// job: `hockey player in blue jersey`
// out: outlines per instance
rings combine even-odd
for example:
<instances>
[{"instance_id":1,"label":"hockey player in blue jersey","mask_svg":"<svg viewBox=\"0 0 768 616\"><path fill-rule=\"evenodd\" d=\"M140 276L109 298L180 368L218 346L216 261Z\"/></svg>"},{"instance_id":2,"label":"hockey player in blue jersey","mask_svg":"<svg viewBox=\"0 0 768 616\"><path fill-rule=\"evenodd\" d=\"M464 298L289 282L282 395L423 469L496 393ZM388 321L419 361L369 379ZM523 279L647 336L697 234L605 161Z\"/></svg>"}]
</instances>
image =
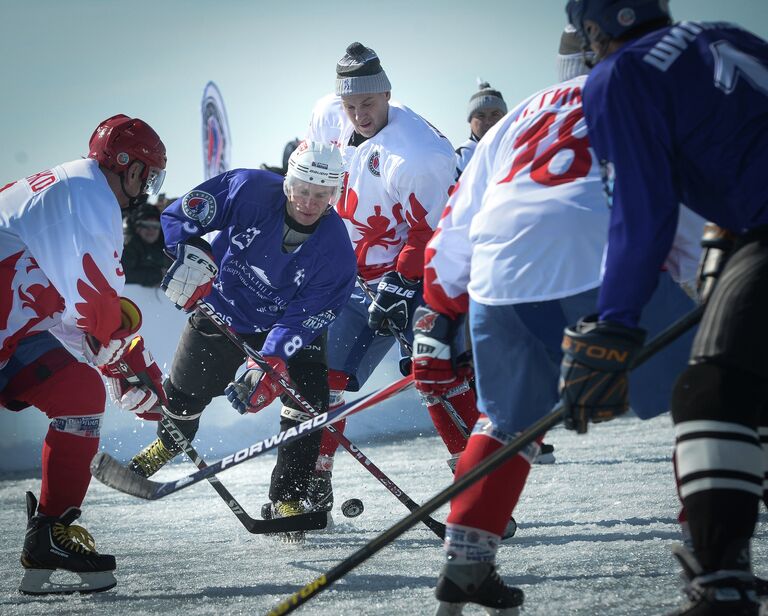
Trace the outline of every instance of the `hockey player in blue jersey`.
<instances>
[{"instance_id":1,"label":"hockey player in blue jersey","mask_svg":"<svg viewBox=\"0 0 768 616\"><path fill-rule=\"evenodd\" d=\"M167 249L176 257L162 284L167 296L182 310L191 311L202 297L226 323L261 354L281 376L289 375L300 393L320 412L327 410L328 396L325 329L337 316L352 291L356 272L355 255L342 221L329 204L336 202L343 177L343 162L337 147L304 141L290 157L286 178L266 170L237 169L214 177L189 192L163 211L162 220ZM213 397L225 393L239 412L255 412L269 405L282 392L276 382L252 367L228 387L246 357L200 311L193 312L183 332L165 386L169 416L190 441L198 429L201 414ZM320 432L280 449L269 492L278 516L301 513L309 478L318 455ZM131 465L136 473L149 477L181 450L172 437L158 425L158 439L133 458ZM281 413L281 429L293 427L308 417L286 398ZM216 230L220 231L209 245L201 236Z\"/></svg>"},{"instance_id":2,"label":"hockey player in blue jersey","mask_svg":"<svg viewBox=\"0 0 768 616\"><path fill-rule=\"evenodd\" d=\"M688 579L688 602L675 613L689 616L758 615L759 607L750 560L750 542L764 490L768 397L768 361L763 347L768 338L768 155L768 43L731 24L686 22L672 25L666 3L655 0L570 0L566 8L570 20L599 59L584 89L584 109L592 144L603 165L612 203L609 243L597 314L565 329L561 387L567 426L585 433L588 422L608 419L627 410L627 366L643 342L644 332L637 327L638 319L657 282L659 267L670 247L681 202L736 237L732 250L709 297L687 367L678 379L672 399L677 480L692 534L693 553L683 548L674 550ZM612 359L594 360L596 348Z\"/></svg>"}]
</instances>

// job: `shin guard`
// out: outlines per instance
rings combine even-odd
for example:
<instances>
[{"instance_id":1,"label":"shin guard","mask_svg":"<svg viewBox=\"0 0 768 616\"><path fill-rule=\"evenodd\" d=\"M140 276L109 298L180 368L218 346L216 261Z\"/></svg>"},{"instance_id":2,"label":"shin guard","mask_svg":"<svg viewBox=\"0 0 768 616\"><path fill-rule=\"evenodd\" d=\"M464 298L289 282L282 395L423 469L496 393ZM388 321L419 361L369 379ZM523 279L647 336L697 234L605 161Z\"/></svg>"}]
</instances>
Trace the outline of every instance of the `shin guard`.
<instances>
[{"instance_id":1,"label":"shin guard","mask_svg":"<svg viewBox=\"0 0 768 616\"><path fill-rule=\"evenodd\" d=\"M758 409L755 401L760 399L762 385L740 371L712 363L690 365L680 376L673 391L672 408L676 439L675 460L680 493L687 516L695 553L705 571L748 568L749 555L742 546L747 546L757 520L757 504L763 495L764 457L757 431Z\"/></svg>"},{"instance_id":2,"label":"shin guard","mask_svg":"<svg viewBox=\"0 0 768 616\"><path fill-rule=\"evenodd\" d=\"M447 520L448 524L479 529L498 536L503 534L512 512L518 501L526 481L532 460L538 451L539 440L478 481L455 497L451 502L451 509ZM495 428L488 418L481 414L465 449L460 458L456 470L455 478L458 479L510 441L514 436L502 432Z\"/></svg>"}]
</instances>

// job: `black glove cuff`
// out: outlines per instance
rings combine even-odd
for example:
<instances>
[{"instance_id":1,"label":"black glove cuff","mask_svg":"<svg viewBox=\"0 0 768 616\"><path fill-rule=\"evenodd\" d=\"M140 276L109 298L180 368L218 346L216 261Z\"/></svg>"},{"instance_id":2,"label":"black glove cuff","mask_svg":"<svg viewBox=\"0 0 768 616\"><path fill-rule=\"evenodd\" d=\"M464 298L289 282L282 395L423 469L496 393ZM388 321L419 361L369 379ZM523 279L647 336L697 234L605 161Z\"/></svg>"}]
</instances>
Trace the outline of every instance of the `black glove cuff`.
<instances>
[{"instance_id":1,"label":"black glove cuff","mask_svg":"<svg viewBox=\"0 0 768 616\"><path fill-rule=\"evenodd\" d=\"M574 360L586 366L603 371L619 371L628 369L634 357L642 346L645 339L646 332L639 328L631 328L615 322L597 321L596 315L591 315L580 320L575 326L566 327L562 345L563 352Z\"/></svg>"}]
</instances>

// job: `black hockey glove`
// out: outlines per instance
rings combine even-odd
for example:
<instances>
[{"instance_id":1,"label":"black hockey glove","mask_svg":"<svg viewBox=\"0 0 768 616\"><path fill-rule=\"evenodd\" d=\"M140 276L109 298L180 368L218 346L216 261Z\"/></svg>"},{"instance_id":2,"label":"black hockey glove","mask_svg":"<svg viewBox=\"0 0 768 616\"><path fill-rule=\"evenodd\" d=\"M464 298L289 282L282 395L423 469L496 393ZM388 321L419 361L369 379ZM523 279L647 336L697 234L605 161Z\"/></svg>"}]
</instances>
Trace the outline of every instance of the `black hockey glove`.
<instances>
[{"instance_id":1,"label":"black hockey glove","mask_svg":"<svg viewBox=\"0 0 768 616\"><path fill-rule=\"evenodd\" d=\"M609 322L598 322L595 315L581 319L575 326L565 328L562 344L563 356L559 389L564 409L564 424L566 428L586 434L589 420L595 423L609 420L626 412L629 407L628 372L634 358L644 342L646 331Z\"/></svg>"},{"instance_id":2,"label":"black hockey glove","mask_svg":"<svg viewBox=\"0 0 768 616\"><path fill-rule=\"evenodd\" d=\"M403 333L408 325L410 317L413 311L421 281L408 279L396 272L387 272L378 283L376 295L368 309L369 314L368 325L380 335L391 335L388 326Z\"/></svg>"}]
</instances>

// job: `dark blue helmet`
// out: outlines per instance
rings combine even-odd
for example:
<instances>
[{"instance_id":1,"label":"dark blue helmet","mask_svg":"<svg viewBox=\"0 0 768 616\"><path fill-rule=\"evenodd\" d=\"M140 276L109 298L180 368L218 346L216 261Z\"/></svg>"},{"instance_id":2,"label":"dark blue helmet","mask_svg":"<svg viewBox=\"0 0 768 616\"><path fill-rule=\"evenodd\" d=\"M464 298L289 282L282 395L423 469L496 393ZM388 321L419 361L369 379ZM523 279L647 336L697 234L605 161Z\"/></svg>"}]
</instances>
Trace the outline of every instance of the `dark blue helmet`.
<instances>
[{"instance_id":1,"label":"dark blue helmet","mask_svg":"<svg viewBox=\"0 0 768 616\"><path fill-rule=\"evenodd\" d=\"M590 20L596 23L608 38L615 39L646 23L659 20L670 19L668 0L569 0L566 9L569 21L577 30L584 41L588 41L584 26L584 20Z\"/></svg>"}]
</instances>

